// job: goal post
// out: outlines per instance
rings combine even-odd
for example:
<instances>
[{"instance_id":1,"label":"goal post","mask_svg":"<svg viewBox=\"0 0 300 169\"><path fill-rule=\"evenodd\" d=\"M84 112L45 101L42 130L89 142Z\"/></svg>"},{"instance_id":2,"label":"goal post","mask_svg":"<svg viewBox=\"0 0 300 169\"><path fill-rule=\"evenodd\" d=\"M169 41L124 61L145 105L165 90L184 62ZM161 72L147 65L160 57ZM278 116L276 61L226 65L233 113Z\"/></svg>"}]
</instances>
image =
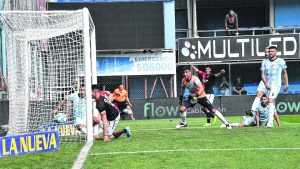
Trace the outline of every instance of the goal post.
<instances>
[{"instance_id":1,"label":"goal post","mask_svg":"<svg viewBox=\"0 0 300 169\"><path fill-rule=\"evenodd\" d=\"M93 141L91 84L97 81L94 63L96 55L95 40L95 27L91 17L87 8L81 10L71 11L0 11L0 20L5 33L5 49L6 53L7 77L9 100L9 135L13 135L43 131L54 130L59 130L62 142L67 142L77 140L82 140ZM86 117L79 117L85 121L85 126L88 132L83 132L77 129L78 125L78 110L85 111L80 113ZM84 85L86 89L86 96L75 101L69 99L71 95L79 96L79 91L78 86ZM57 113L53 113L53 109L57 109ZM62 116L60 117L56 116L59 112ZM60 105L63 100L66 103ZM71 106L67 105L71 102Z\"/></svg>"}]
</instances>

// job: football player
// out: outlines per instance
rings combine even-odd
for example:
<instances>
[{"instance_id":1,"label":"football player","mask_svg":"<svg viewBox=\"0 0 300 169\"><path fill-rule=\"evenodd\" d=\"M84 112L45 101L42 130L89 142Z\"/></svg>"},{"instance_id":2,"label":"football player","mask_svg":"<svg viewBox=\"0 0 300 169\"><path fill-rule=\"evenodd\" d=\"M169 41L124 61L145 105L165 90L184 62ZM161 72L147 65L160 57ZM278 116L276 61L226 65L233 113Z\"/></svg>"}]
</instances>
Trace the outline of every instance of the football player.
<instances>
[{"instance_id":1,"label":"football player","mask_svg":"<svg viewBox=\"0 0 300 169\"><path fill-rule=\"evenodd\" d=\"M100 91L97 85L93 85L92 88L92 95L95 100L96 98L96 107L97 109L100 113L100 119L102 120L103 128L103 139L105 142L108 141L119 138L124 133L127 137L131 137L131 132L129 127L127 127L121 130L115 131L115 129L120 119L120 113L119 109L115 104L111 103L113 97L111 93L106 91Z\"/></svg>"},{"instance_id":2,"label":"football player","mask_svg":"<svg viewBox=\"0 0 300 169\"><path fill-rule=\"evenodd\" d=\"M194 106L198 103L205 108L211 113L212 113L220 119L225 125L228 129L232 129L231 128L230 124L229 124L221 113L213 107L213 106L209 101L206 96L206 94L202 85L198 77L191 74L191 70L189 69L185 69L183 79L182 77L181 86L181 91L180 98L183 98L183 93L186 89L190 92L189 93L188 99L183 101L179 109L182 117L182 113L183 113L189 108ZM184 124L181 126L186 128L186 124ZM177 127L177 128L181 128L182 127Z\"/></svg>"},{"instance_id":3,"label":"football player","mask_svg":"<svg viewBox=\"0 0 300 169\"><path fill-rule=\"evenodd\" d=\"M251 110L247 111L246 114L248 115L244 116L243 117L243 121L239 123L232 123L231 126L234 127L239 127L258 126L266 126L268 122L269 118L269 106L267 97L264 93L261 97L260 103L256 109L255 111ZM274 111L275 119L279 127L281 127L281 124L280 119L275 109ZM222 125L220 127L222 128L226 126Z\"/></svg>"}]
</instances>

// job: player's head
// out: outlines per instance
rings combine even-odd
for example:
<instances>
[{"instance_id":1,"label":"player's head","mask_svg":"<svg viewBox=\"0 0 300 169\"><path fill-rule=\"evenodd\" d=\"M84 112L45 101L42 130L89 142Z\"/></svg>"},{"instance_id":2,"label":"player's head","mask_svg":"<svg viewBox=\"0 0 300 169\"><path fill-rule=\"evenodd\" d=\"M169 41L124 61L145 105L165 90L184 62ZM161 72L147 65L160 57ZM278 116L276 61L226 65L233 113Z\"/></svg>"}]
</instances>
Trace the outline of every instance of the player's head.
<instances>
[{"instance_id":1,"label":"player's head","mask_svg":"<svg viewBox=\"0 0 300 169\"><path fill-rule=\"evenodd\" d=\"M79 97L83 98L86 97L86 88L84 84L83 83L80 87L79 92L78 96L79 94Z\"/></svg>"},{"instance_id":2,"label":"player's head","mask_svg":"<svg viewBox=\"0 0 300 169\"><path fill-rule=\"evenodd\" d=\"M124 85L122 84L121 84L117 87L119 87L119 90L123 90L124 89Z\"/></svg>"},{"instance_id":3,"label":"player's head","mask_svg":"<svg viewBox=\"0 0 300 169\"><path fill-rule=\"evenodd\" d=\"M271 59L275 57L277 53L277 47L275 46L270 46L269 49L269 58L271 58Z\"/></svg>"},{"instance_id":4,"label":"player's head","mask_svg":"<svg viewBox=\"0 0 300 169\"><path fill-rule=\"evenodd\" d=\"M264 105L268 104L268 99L266 95L267 94L263 94L261 98L261 103Z\"/></svg>"},{"instance_id":5,"label":"player's head","mask_svg":"<svg viewBox=\"0 0 300 169\"><path fill-rule=\"evenodd\" d=\"M188 81L191 79L192 75L191 70L189 68L185 68L184 71L183 77Z\"/></svg>"},{"instance_id":6,"label":"player's head","mask_svg":"<svg viewBox=\"0 0 300 169\"><path fill-rule=\"evenodd\" d=\"M265 57L268 58L269 56L269 47L266 47L265 50Z\"/></svg>"},{"instance_id":7,"label":"player's head","mask_svg":"<svg viewBox=\"0 0 300 169\"><path fill-rule=\"evenodd\" d=\"M207 74L211 74L211 67L209 66L205 66L205 73Z\"/></svg>"},{"instance_id":8,"label":"player's head","mask_svg":"<svg viewBox=\"0 0 300 169\"><path fill-rule=\"evenodd\" d=\"M97 93L99 93L100 89L99 91L99 86L97 84L93 84L92 87L92 97L95 98L97 97Z\"/></svg>"},{"instance_id":9,"label":"player's head","mask_svg":"<svg viewBox=\"0 0 300 169\"><path fill-rule=\"evenodd\" d=\"M230 15L233 16L235 12L234 13L233 9L230 9L229 12Z\"/></svg>"}]
</instances>

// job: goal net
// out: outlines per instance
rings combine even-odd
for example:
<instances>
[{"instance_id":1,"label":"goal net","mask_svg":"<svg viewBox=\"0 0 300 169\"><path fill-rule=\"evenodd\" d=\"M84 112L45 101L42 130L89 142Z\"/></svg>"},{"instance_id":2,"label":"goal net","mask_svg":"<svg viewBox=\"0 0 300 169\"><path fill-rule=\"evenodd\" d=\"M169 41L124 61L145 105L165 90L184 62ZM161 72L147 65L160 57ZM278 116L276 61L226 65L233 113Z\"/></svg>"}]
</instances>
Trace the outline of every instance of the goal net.
<instances>
[{"instance_id":1,"label":"goal net","mask_svg":"<svg viewBox=\"0 0 300 169\"><path fill-rule=\"evenodd\" d=\"M25 133L30 133L53 130L58 130L60 133L62 143L63 142L91 139L91 128L89 124L92 118L91 111L92 104L91 99L92 62L91 61L95 51L94 25L87 9L73 11L4 11L0 12L0 20L5 33L5 37L8 91L9 95L9 135L13 135ZM70 99L70 95L78 96L80 86L84 85L86 89L86 97L74 98L79 100L75 101ZM75 119L80 116L85 122L87 129L87 133L77 129L78 123ZM81 113L78 117L78 110Z\"/></svg>"}]
</instances>

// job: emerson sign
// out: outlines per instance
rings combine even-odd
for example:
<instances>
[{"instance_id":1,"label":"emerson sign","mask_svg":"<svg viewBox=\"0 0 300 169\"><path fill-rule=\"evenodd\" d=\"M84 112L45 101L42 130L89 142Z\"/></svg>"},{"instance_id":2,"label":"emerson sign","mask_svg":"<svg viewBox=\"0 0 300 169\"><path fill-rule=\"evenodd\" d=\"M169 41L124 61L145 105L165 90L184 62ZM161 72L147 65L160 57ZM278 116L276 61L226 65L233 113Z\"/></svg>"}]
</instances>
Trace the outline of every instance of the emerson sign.
<instances>
[{"instance_id":1,"label":"emerson sign","mask_svg":"<svg viewBox=\"0 0 300 169\"><path fill-rule=\"evenodd\" d=\"M278 50L277 55L284 59L299 59L299 34L280 34L276 35L268 35L246 36L219 37L199 38L191 38L179 39L178 48L178 57L179 62L185 62L190 61L190 62L213 61L237 61L256 60L260 60L264 58L264 49L268 46L277 46Z\"/></svg>"},{"instance_id":2,"label":"emerson sign","mask_svg":"<svg viewBox=\"0 0 300 169\"><path fill-rule=\"evenodd\" d=\"M131 54L109 55L100 55L97 59L97 76L109 76L132 75L146 75L169 74L176 74L176 56L174 52L168 53L161 53L139 54Z\"/></svg>"}]
</instances>

